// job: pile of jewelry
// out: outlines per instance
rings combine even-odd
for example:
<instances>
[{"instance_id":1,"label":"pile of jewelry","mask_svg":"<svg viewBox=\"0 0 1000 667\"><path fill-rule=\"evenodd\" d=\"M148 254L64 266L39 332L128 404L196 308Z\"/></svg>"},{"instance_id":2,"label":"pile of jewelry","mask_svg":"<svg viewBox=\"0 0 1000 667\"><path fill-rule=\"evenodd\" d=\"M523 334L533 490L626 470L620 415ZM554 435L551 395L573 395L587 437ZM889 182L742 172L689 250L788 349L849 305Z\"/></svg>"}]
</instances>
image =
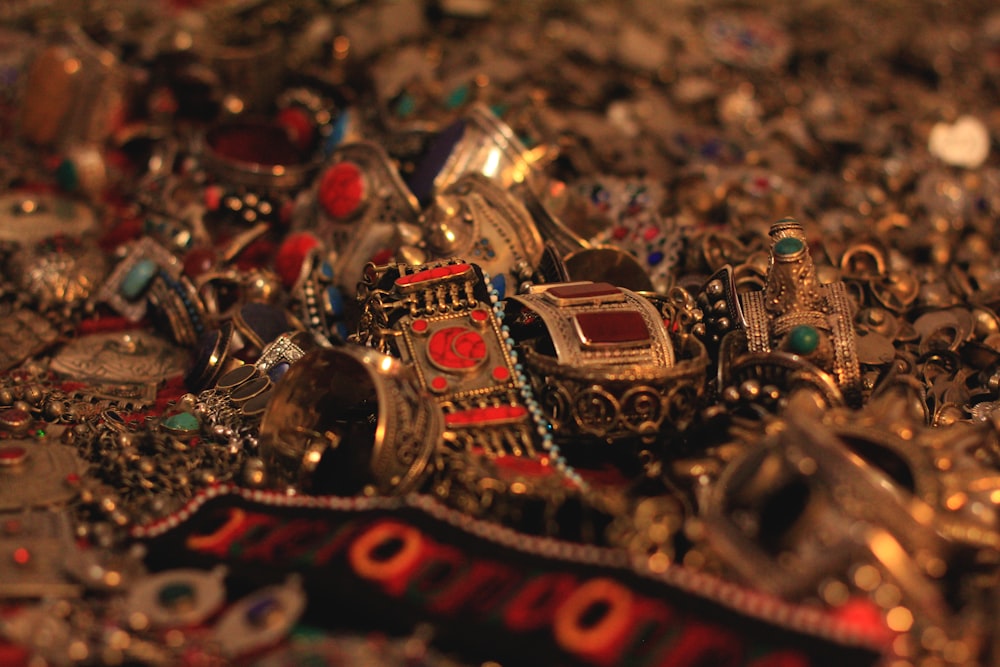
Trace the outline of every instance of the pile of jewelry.
<instances>
[{"instance_id":1,"label":"pile of jewelry","mask_svg":"<svg viewBox=\"0 0 1000 667\"><path fill-rule=\"evenodd\" d=\"M12 1L0 10L0 664L223 664L880 665L926 667L996 664L1000 659L1000 326L1000 161L1000 11L987 2L771 2L763 12L735 2L380 0Z\"/></svg>"}]
</instances>

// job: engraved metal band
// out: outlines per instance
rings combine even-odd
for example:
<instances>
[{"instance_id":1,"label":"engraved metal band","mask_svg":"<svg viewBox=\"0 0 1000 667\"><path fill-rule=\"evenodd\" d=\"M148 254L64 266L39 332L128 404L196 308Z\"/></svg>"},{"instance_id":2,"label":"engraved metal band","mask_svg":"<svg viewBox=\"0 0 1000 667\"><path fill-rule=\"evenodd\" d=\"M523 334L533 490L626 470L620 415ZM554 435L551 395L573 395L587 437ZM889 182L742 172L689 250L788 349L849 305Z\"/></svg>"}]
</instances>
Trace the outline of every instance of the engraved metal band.
<instances>
[{"instance_id":1,"label":"engraved metal band","mask_svg":"<svg viewBox=\"0 0 1000 667\"><path fill-rule=\"evenodd\" d=\"M260 434L261 455L275 483L293 484L306 491L357 492L368 486L380 494L401 494L416 490L429 472L428 464L442 433L444 422L440 407L419 388L410 368L398 360L362 346L347 345L332 349L320 349L309 353L291 368L275 389L261 423Z\"/></svg>"},{"instance_id":2,"label":"engraved metal band","mask_svg":"<svg viewBox=\"0 0 1000 667\"><path fill-rule=\"evenodd\" d=\"M757 353L769 352L771 348L770 341L769 318L764 305L764 292L756 292L748 292L740 294L740 301L746 324L746 333L748 350Z\"/></svg>"}]
</instances>

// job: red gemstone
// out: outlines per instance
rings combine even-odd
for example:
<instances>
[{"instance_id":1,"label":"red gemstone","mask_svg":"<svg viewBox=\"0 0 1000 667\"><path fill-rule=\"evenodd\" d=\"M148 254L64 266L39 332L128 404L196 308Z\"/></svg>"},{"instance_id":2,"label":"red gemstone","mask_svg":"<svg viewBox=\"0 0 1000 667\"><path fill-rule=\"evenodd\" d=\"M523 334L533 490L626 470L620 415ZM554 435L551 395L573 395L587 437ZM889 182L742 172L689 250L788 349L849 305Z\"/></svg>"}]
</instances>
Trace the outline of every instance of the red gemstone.
<instances>
[{"instance_id":1,"label":"red gemstone","mask_svg":"<svg viewBox=\"0 0 1000 667\"><path fill-rule=\"evenodd\" d=\"M646 342L650 340L650 332L641 314L635 311L605 311L597 312L580 313L574 316L581 341L584 345L608 345Z\"/></svg>"},{"instance_id":2,"label":"red gemstone","mask_svg":"<svg viewBox=\"0 0 1000 667\"><path fill-rule=\"evenodd\" d=\"M315 126L312 119L306 111L300 107L290 107L279 111L275 119L279 125L285 128L289 138L300 150L305 151L311 147L315 136Z\"/></svg>"},{"instance_id":3,"label":"red gemstone","mask_svg":"<svg viewBox=\"0 0 1000 667\"><path fill-rule=\"evenodd\" d=\"M205 188L204 195L204 202L207 209L211 211L218 210L221 204L223 193L223 189L217 185L212 185Z\"/></svg>"},{"instance_id":4,"label":"red gemstone","mask_svg":"<svg viewBox=\"0 0 1000 667\"><path fill-rule=\"evenodd\" d=\"M328 168L321 177L318 190L318 201L327 214L336 219L348 218L358 210L366 196L364 179L361 171L358 166L351 162L341 162Z\"/></svg>"},{"instance_id":5,"label":"red gemstone","mask_svg":"<svg viewBox=\"0 0 1000 667\"><path fill-rule=\"evenodd\" d=\"M289 234L279 248L274 261L275 269L285 287L289 289L299 280L304 260L310 252L319 245L319 240L311 234L306 232Z\"/></svg>"},{"instance_id":6,"label":"red gemstone","mask_svg":"<svg viewBox=\"0 0 1000 667\"><path fill-rule=\"evenodd\" d=\"M502 366L496 366L492 371L492 377L496 380L502 382L508 380L510 377L510 372L506 367Z\"/></svg>"},{"instance_id":7,"label":"red gemstone","mask_svg":"<svg viewBox=\"0 0 1000 667\"><path fill-rule=\"evenodd\" d=\"M595 283L567 284L551 287L545 292L559 299L574 300L610 296L617 296L621 294L620 290L616 287L608 283L600 282Z\"/></svg>"},{"instance_id":8,"label":"red gemstone","mask_svg":"<svg viewBox=\"0 0 1000 667\"><path fill-rule=\"evenodd\" d=\"M24 461L27 457L28 452L24 447L9 445L0 447L0 466L11 466L16 465Z\"/></svg>"},{"instance_id":9,"label":"red gemstone","mask_svg":"<svg viewBox=\"0 0 1000 667\"><path fill-rule=\"evenodd\" d=\"M295 210L295 201L292 199L287 199L281 203L279 211L279 222L283 225L287 225L291 223Z\"/></svg>"},{"instance_id":10,"label":"red gemstone","mask_svg":"<svg viewBox=\"0 0 1000 667\"><path fill-rule=\"evenodd\" d=\"M437 392L442 392L448 389L448 383L447 379L441 376L436 376L431 379L430 385L431 389Z\"/></svg>"},{"instance_id":11,"label":"red gemstone","mask_svg":"<svg viewBox=\"0 0 1000 667\"><path fill-rule=\"evenodd\" d=\"M489 314L486 310L479 308L471 310L469 314L471 320L477 323L483 323L489 320Z\"/></svg>"},{"instance_id":12,"label":"red gemstone","mask_svg":"<svg viewBox=\"0 0 1000 667\"><path fill-rule=\"evenodd\" d=\"M372 263L378 266L388 264L395 256L395 249L387 248L379 251L372 256L370 260Z\"/></svg>"},{"instance_id":13,"label":"red gemstone","mask_svg":"<svg viewBox=\"0 0 1000 667\"><path fill-rule=\"evenodd\" d=\"M416 333L423 333L428 330L429 324L427 320L421 319L416 319L411 324L411 329Z\"/></svg>"},{"instance_id":14,"label":"red gemstone","mask_svg":"<svg viewBox=\"0 0 1000 667\"><path fill-rule=\"evenodd\" d=\"M239 162L271 166L282 166L301 164L302 158L299 150L290 140L284 128L276 124L247 121L241 121L217 127L208 134L206 142L211 150L220 157Z\"/></svg>"},{"instance_id":15,"label":"red gemstone","mask_svg":"<svg viewBox=\"0 0 1000 667\"><path fill-rule=\"evenodd\" d=\"M402 276L395 281L396 285L402 287L410 286L453 276L460 275L471 269L471 265L464 263L455 264L437 267L430 269L424 269L412 274Z\"/></svg>"},{"instance_id":16,"label":"red gemstone","mask_svg":"<svg viewBox=\"0 0 1000 667\"><path fill-rule=\"evenodd\" d=\"M427 350L430 360L438 367L445 370L462 370L474 368L487 358L488 351L486 342L478 332L461 326L454 326L438 330L433 334L428 342Z\"/></svg>"},{"instance_id":17,"label":"red gemstone","mask_svg":"<svg viewBox=\"0 0 1000 667\"><path fill-rule=\"evenodd\" d=\"M527 410L522 406L492 406L480 408L473 408L447 414L445 418L447 427L480 426L488 426L509 423L522 420L527 414Z\"/></svg>"},{"instance_id":18,"label":"red gemstone","mask_svg":"<svg viewBox=\"0 0 1000 667\"><path fill-rule=\"evenodd\" d=\"M184 274L191 278L195 278L209 271L214 266L216 259L216 254L213 248L207 247L197 247L190 250L185 256L183 266Z\"/></svg>"},{"instance_id":19,"label":"red gemstone","mask_svg":"<svg viewBox=\"0 0 1000 667\"><path fill-rule=\"evenodd\" d=\"M443 278L452 275L450 268L451 267L445 266L435 267L429 271L429 278Z\"/></svg>"}]
</instances>

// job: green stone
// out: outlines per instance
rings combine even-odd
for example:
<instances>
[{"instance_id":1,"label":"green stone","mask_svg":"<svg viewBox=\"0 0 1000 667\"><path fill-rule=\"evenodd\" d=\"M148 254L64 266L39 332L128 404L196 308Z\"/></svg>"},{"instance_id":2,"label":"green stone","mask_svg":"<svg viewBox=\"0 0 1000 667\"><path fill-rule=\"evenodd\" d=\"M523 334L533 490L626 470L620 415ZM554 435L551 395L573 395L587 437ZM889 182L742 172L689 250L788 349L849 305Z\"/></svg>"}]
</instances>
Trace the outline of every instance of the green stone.
<instances>
[{"instance_id":1,"label":"green stone","mask_svg":"<svg viewBox=\"0 0 1000 667\"><path fill-rule=\"evenodd\" d=\"M449 93L445 101L445 105L448 110L454 110L467 102L470 94L470 90L468 84L462 84Z\"/></svg>"},{"instance_id":2,"label":"green stone","mask_svg":"<svg viewBox=\"0 0 1000 667\"><path fill-rule=\"evenodd\" d=\"M200 427L200 423L196 416L189 412L182 412L170 416L164 420L162 424L164 428L172 432L179 433L189 433L198 431Z\"/></svg>"},{"instance_id":3,"label":"green stone","mask_svg":"<svg viewBox=\"0 0 1000 667\"><path fill-rule=\"evenodd\" d=\"M800 325L791 329L788 335L788 342L789 348L793 353L806 355L812 353L817 347L819 343L819 333L814 327L807 325Z\"/></svg>"},{"instance_id":4,"label":"green stone","mask_svg":"<svg viewBox=\"0 0 1000 667\"><path fill-rule=\"evenodd\" d=\"M786 237L781 239L775 244L774 249L775 253L783 256L793 255L799 252L804 248L804 244L800 239L793 237Z\"/></svg>"},{"instance_id":5,"label":"green stone","mask_svg":"<svg viewBox=\"0 0 1000 667\"><path fill-rule=\"evenodd\" d=\"M404 92L399 98L395 106L395 112L398 117L405 118L411 115L416 109L417 104L413 96L406 92Z\"/></svg>"},{"instance_id":6,"label":"green stone","mask_svg":"<svg viewBox=\"0 0 1000 667\"><path fill-rule=\"evenodd\" d=\"M80 184L79 177L76 166L71 160L67 158L61 161L55 170L56 181L59 187L68 192L73 192L77 190Z\"/></svg>"},{"instance_id":7,"label":"green stone","mask_svg":"<svg viewBox=\"0 0 1000 667\"><path fill-rule=\"evenodd\" d=\"M126 274L119 287L119 292L121 296L128 300L133 300L140 296L146 289L158 271L158 266L152 259L144 258L137 262Z\"/></svg>"},{"instance_id":8,"label":"green stone","mask_svg":"<svg viewBox=\"0 0 1000 667\"><path fill-rule=\"evenodd\" d=\"M179 583L169 584L160 589L157 596L159 603L166 608L174 610L183 606L190 606L193 602L196 596L195 588L189 584Z\"/></svg>"}]
</instances>

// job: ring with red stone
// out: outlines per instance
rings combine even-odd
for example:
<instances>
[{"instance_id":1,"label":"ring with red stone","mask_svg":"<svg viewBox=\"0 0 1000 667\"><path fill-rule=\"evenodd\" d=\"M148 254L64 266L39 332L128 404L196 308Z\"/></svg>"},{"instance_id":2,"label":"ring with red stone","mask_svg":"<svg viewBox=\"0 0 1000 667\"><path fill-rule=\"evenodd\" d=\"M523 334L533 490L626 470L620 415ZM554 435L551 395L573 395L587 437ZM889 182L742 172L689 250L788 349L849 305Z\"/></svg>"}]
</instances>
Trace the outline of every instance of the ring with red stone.
<instances>
[{"instance_id":1,"label":"ring with red stone","mask_svg":"<svg viewBox=\"0 0 1000 667\"><path fill-rule=\"evenodd\" d=\"M318 166L314 151L302 149L286 127L278 120L259 118L242 118L213 126L195 142L194 151L208 176L208 184L204 189L205 219L219 223L233 222L249 226L260 222L285 224L290 221L292 203L297 192L307 184Z\"/></svg>"},{"instance_id":2,"label":"ring with red stone","mask_svg":"<svg viewBox=\"0 0 1000 667\"><path fill-rule=\"evenodd\" d=\"M277 110L275 118L278 124L284 127L291 140L300 150L321 153L326 149L333 133L334 114L330 111L334 108L333 102L323 97L315 90L305 87L288 88L280 94L276 102Z\"/></svg>"},{"instance_id":3,"label":"ring with red stone","mask_svg":"<svg viewBox=\"0 0 1000 667\"><path fill-rule=\"evenodd\" d=\"M407 228L415 228L419 214L418 203L403 181L388 155L381 146L366 141L340 145L320 170L312 186L312 205L305 207L305 214L293 221L295 230L313 233L328 251L333 283L348 296L354 295L357 282L361 279L361 270L369 260L382 263L394 257Z\"/></svg>"},{"instance_id":4,"label":"ring with red stone","mask_svg":"<svg viewBox=\"0 0 1000 667\"><path fill-rule=\"evenodd\" d=\"M272 487L290 487L305 493L351 495L363 492L396 495L418 490L430 471L431 458L440 441L445 421L441 410L420 385L411 366L369 348L350 344L335 348L312 350L294 364L275 387L262 419L259 438L260 452Z\"/></svg>"},{"instance_id":5,"label":"ring with red stone","mask_svg":"<svg viewBox=\"0 0 1000 667\"><path fill-rule=\"evenodd\" d=\"M511 340L501 321L497 295L478 265L455 258L422 265L395 264L378 267L369 264L361 291L364 306L356 339L399 358L414 368L419 384L444 407L449 436L458 448L482 447L489 455L535 456L543 448L548 431L539 421L526 379L517 367Z\"/></svg>"},{"instance_id":6,"label":"ring with red stone","mask_svg":"<svg viewBox=\"0 0 1000 667\"><path fill-rule=\"evenodd\" d=\"M678 334L674 339L655 306L637 293L607 283L575 282L540 285L508 299L510 329L539 402L559 437L590 438L612 442L632 438L650 442L665 428L683 429L691 421L704 390L708 357L704 347L693 335Z\"/></svg>"}]
</instances>

